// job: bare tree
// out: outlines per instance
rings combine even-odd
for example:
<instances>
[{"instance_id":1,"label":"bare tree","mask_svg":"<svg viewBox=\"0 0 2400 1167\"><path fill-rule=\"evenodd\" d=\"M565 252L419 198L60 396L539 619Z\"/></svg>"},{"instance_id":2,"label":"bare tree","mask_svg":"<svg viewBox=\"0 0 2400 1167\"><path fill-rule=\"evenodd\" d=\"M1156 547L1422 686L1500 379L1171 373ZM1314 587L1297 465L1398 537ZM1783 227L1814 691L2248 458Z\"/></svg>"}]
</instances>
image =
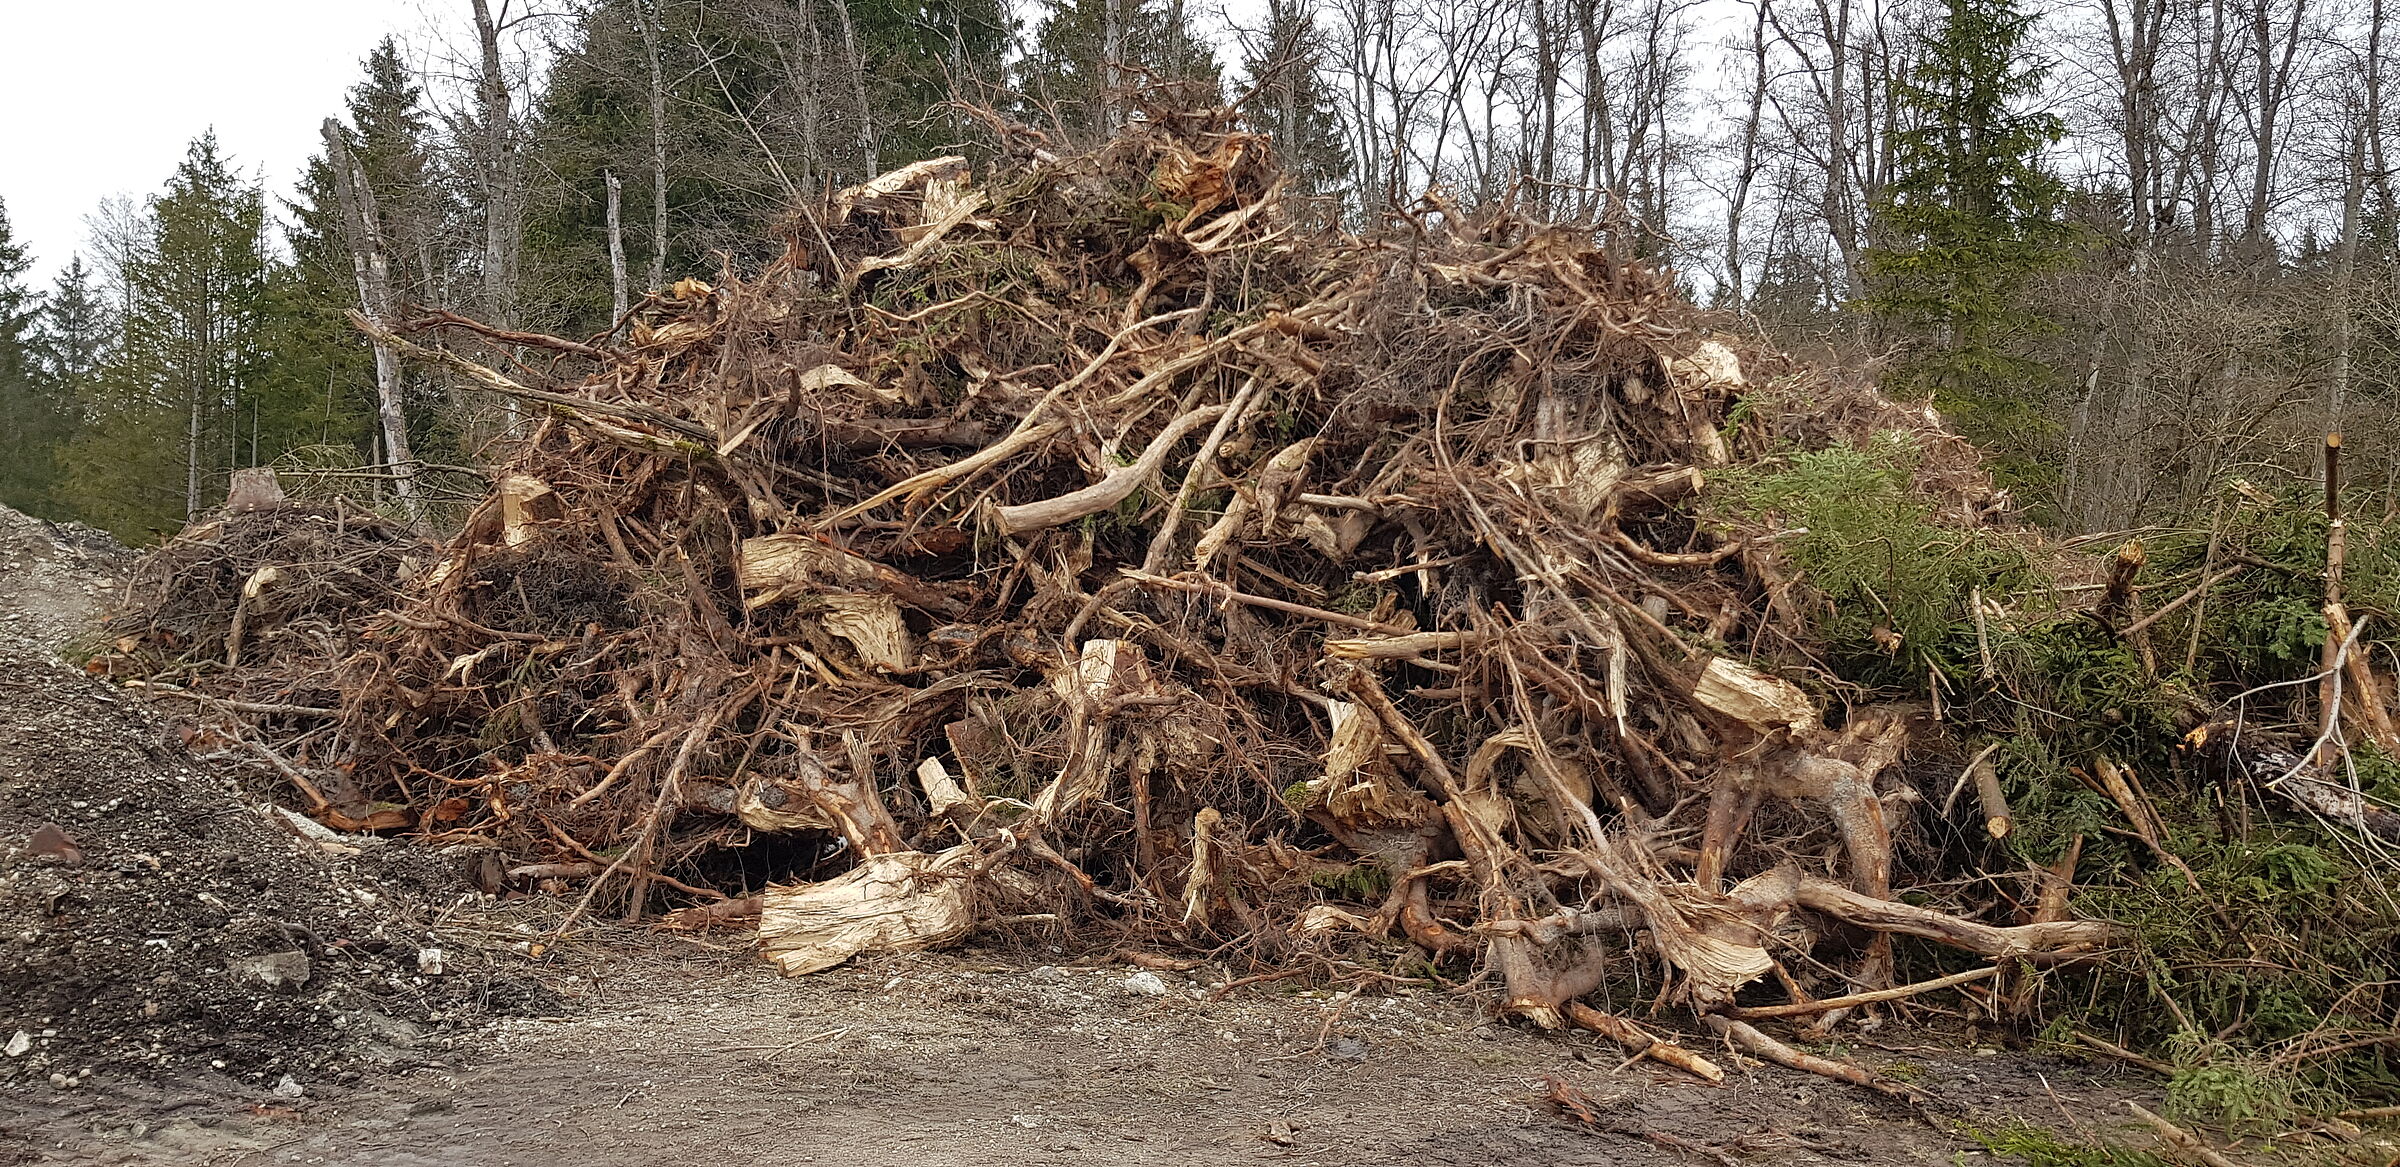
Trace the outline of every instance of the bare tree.
<instances>
[{"instance_id":1,"label":"bare tree","mask_svg":"<svg viewBox=\"0 0 2400 1167\"><path fill-rule=\"evenodd\" d=\"M375 192L348 147L338 123L329 117L320 126L332 175L342 234L352 260L362 311L379 330L387 329L395 318L388 261ZM397 352L379 339L373 344L378 415L393 491L413 524L421 521L415 493L415 460L407 429Z\"/></svg>"}]
</instances>

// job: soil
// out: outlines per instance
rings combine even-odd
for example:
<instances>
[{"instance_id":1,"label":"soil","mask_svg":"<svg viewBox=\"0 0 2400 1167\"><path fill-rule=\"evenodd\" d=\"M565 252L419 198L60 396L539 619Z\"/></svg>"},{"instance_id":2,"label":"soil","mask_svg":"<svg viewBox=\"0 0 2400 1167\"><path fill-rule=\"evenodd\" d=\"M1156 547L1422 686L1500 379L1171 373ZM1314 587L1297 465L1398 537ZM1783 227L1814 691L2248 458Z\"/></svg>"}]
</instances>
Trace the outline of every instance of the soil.
<instances>
[{"instance_id":1,"label":"soil","mask_svg":"<svg viewBox=\"0 0 2400 1167\"><path fill-rule=\"evenodd\" d=\"M0 1164L650 1164L767 1161L876 1167L947 1163L1658 1164L1716 1161L1952 1164L1981 1151L1971 1132L2031 1123L2079 1140L2123 1127L2123 1102L2154 1087L2090 1064L1976 1049L1918 1034L1842 1051L1934 1095L1926 1108L1712 1051L1735 1072L1723 1088L1637 1063L1583 1034L1535 1034L1486 1024L1481 989L1347 995L1291 981L1212 993L1231 971L1151 972L1116 963L1071 966L1074 954L1044 946L872 958L796 981L773 976L738 939L598 930L551 951L536 950L567 909L551 900L498 901L472 890L460 872L479 857L357 839L311 840L263 802L261 776L208 737L56 662L52 648L80 634L119 559L100 542L0 513L8 557L0 593ZM1556 1079L1587 1093L1600 1123L1581 1125L1542 1100Z\"/></svg>"},{"instance_id":2,"label":"soil","mask_svg":"<svg viewBox=\"0 0 2400 1167\"><path fill-rule=\"evenodd\" d=\"M284 816L247 793L225 766L200 762L183 744L185 734L125 693L113 692L21 647L0 644L0 943L0 1042L17 1051L0 1059L0 1085L81 1077L106 1068L152 1074L208 1069L271 1085L287 1073L310 1079L396 1059L461 1013L460 997L486 997L489 988L471 974L423 976L421 954L434 947L422 927L423 905L389 892L325 845L303 839Z\"/></svg>"},{"instance_id":3,"label":"soil","mask_svg":"<svg viewBox=\"0 0 2400 1167\"><path fill-rule=\"evenodd\" d=\"M456 1061L268 1103L202 1086L104 1088L34 1099L10 1121L38 1162L105 1164L579 1164L602 1167L719 1161L914 1167L921 1164L1258 1163L1373 1165L1602 1164L1639 1167L1729 1159L1800 1163L1955 1164L1981 1156L1969 1130L2077 1124L2112 1133L2144 1084L2073 1062L1968 1049L1856 1048L1850 1054L1921 1083L1939 1100L1924 1111L1816 1077L1763 1066L1736 1072L1721 1089L1672 1072L1632 1067L1585 1035L1546 1036L1487 1026L1472 999L1425 991L1387 998L1265 986L1209 1001L1203 982L1163 973L1160 998L1127 987L1140 973L1124 966L1027 968L1020 951L883 957L788 981L737 955L666 940L583 959L584 973L559 973L568 1014L496 1021ZM1585 1129L1541 1101L1554 1077L1588 1092L1608 1129ZM1691 1148L1660 1147L1652 1132Z\"/></svg>"}]
</instances>

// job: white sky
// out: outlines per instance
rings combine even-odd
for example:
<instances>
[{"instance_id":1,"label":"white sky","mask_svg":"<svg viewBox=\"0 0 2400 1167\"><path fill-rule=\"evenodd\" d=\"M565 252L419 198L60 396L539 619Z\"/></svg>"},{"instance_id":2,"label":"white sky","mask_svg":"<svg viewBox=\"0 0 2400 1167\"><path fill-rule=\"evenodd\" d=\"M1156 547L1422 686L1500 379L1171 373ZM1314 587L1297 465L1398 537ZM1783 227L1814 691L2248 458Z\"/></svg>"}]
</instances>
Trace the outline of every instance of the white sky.
<instances>
[{"instance_id":1,"label":"white sky","mask_svg":"<svg viewBox=\"0 0 2400 1167\"><path fill-rule=\"evenodd\" d=\"M343 93L359 79L361 61L387 32L407 36L426 26L419 0L0 0L0 108L11 112L0 124L0 193L19 239L34 251L37 288L85 244L85 217L110 195L145 197L159 190L194 137L214 126L221 147L244 171L265 178L271 197L287 195L316 144L321 119L340 113ZM465 8L465 0L429 0L432 9Z\"/></svg>"}]
</instances>

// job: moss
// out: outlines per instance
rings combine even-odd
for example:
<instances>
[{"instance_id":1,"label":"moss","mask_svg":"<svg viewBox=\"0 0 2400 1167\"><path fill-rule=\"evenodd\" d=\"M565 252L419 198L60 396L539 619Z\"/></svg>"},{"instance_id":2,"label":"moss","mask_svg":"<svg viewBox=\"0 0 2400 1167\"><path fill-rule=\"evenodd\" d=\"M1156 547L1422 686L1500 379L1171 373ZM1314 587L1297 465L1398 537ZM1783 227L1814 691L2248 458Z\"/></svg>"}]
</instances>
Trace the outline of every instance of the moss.
<instances>
[{"instance_id":1,"label":"moss","mask_svg":"<svg viewBox=\"0 0 2400 1167\"><path fill-rule=\"evenodd\" d=\"M1380 898L1388 891L1391 880L1389 873L1373 863L1360 863L1337 869L1321 869L1311 874L1311 882L1321 890L1355 901L1367 901Z\"/></svg>"},{"instance_id":2,"label":"moss","mask_svg":"<svg viewBox=\"0 0 2400 1167\"><path fill-rule=\"evenodd\" d=\"M2070 1142L2052 1131L2024 1124L2018 1124L1994 1129L1969 1128L1962 1132L1994 1155L2008 1157L2033 1167L2168 1167L2167 1161L2156 1155L2109 1144Z\"/></svg>"}]
</instances>

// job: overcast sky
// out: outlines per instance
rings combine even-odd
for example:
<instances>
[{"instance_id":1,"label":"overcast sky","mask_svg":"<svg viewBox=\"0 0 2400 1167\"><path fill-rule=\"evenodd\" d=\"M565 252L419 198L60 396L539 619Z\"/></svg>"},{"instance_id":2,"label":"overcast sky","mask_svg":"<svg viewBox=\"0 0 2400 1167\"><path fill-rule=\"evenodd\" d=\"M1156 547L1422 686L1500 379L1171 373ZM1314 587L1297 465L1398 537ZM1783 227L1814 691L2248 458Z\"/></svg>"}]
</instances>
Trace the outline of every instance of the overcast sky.
<instances>
[{"instance_id":1,"label":"overcast sky","mask_svg":"<svg viewBox=\"0 0 2400 1167\"><path fill-rule=\"evenodd\" d=\"M34 251L39 287L85 243L84 219L106 196L154 194L171 173L191 139L213 126L223 149L247 172L264 178L272 195L286 195L316 143L320 120L339 111L342 94L360 77L360 62L385 33L409 35L426 25L418 0L0 0L0 108L10 112L0 126L0 193L19 239Z\"/></svg>"}]
</instances>

